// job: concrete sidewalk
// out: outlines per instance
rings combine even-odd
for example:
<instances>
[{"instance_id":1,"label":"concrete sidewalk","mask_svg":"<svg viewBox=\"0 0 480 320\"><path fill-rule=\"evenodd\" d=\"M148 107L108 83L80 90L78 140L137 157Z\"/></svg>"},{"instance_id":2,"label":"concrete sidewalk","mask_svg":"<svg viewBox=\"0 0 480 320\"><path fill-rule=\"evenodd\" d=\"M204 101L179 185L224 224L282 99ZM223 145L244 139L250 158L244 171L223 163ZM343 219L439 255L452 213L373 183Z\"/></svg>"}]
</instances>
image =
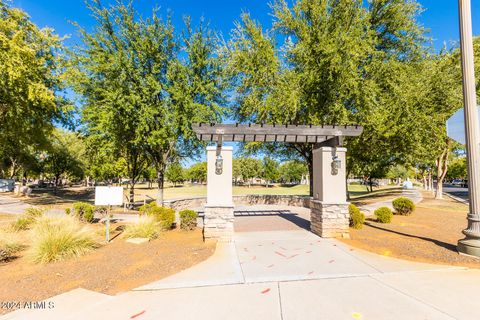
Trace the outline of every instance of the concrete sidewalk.
<instances>
[{"instance_id":1,"label":"concrete sidewalk","mask_svg":"<svg viewBox=\"0 0 480 320\"><path fill-rule=\"evenodd\" d=\"M72 306L72 301L89 301L88 291L72 292L48 300L55 302L56 308L49 310L20 310L7 315L1 319L209 319L400 319L480 319L480 309L476 298L480 285L480 271L463 268L410 262L377 255L350 247L337 240L323 239L305 230L290 231L248 232L237 233L232 243L219 243L213 256L200 264L172 276L113 297L92 293L96 298L94 303L79 303Z\"/></svg>"}]
</instances>

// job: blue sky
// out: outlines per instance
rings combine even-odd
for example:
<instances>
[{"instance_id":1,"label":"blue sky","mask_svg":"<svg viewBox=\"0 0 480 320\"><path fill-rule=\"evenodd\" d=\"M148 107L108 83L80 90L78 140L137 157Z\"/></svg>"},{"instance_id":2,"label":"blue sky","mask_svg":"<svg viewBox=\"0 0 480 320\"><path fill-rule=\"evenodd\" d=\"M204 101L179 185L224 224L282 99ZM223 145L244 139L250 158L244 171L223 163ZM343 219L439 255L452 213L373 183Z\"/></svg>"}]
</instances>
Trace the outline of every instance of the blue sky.
<instances>
[{"instance_id":1,"label":"blue sky","mask_svg":"<svg viewBox=\"0 0 480 320\"><path fill-rule=\"evenodd\" d=\"M182 15L190 15L196 22L203 16L211 27L222 33L224 37L228 39L229 33L233 26L233 22L239 19L240 14L245 11L250 12L252 17L260 21L264 27L269 28L271 24L269 1L248 0L139 0L134 0L135 7L143 15L148 15L154 6L159 6L162 16L166 15L167 10L171 10L176 27L182 27ZM42 27L46 26L54 28L61 35L70 35L71 39L66 44L78 43L76 28L68 21L75 21L87 28L91 27L93 22L83 0L12 0L13 6L22 8L30 15L33 21ZM448 46L453 42L458 40L458 0L420 0L419 3L424 7L425 11L420 18L420 22L427 28L431 30L430 35L434 40L435 49L441 49L446 42ZM473 31L474 35L480 35L480 0L472 0Z\"/></svg>"},{"instance_id":2,"label":"blue sky","mask_svg":"<svg viewBox=\"0 0 480 320\"><path fill-rule=\"evenodd\" d=\"M173 21L178 30L183 28L182 16L191 15L193 22L198 22L200 18L204 17L211 27L221 33L225 39L229 38L230 31L234 26L234 21L238 20L242 12L249 12L253 18L261 22L264 28L271 28L271 19L269 5L270 1L249 0L134 0L134 5L138 12L145 16L149 15L154 7L160 7L160 14L165 17L170 10L173 15ZM79 44L78 33L70 21L75 21L88 30L92 27L94 22L83 0L12 0L12 6L21 8L29 14L34 22L41 27L51 27L61 36L69 35L66 45ZM436 49L441 49L445 42L449 47L459 39L458 22L458 0L420 0L419 2L425 10L419 18L420 23L430 30L430 36ZM474 35L480 35L480 0L472 0L472 8L473 31ZM184 164L189 165L192 161L187 160ZM115 0L104 0L104 4ZM451 129L458 124L452 124ZM461 120L461 116L456 117ZM237 145L234 150L238 150Z\"/></svg>"}]
</instances>

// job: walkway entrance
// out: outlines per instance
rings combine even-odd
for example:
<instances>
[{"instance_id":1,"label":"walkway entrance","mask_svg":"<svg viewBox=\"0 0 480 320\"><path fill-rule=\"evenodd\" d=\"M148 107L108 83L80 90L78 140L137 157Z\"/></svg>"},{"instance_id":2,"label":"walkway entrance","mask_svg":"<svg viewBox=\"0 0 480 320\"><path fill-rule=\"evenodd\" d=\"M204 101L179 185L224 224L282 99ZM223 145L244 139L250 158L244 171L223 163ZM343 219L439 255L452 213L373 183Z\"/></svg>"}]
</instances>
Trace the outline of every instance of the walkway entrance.
<instances>
[{"instance_id":1,"label":"walkway entrance","mask_svg":"<svg viewBox=\"0 0 480 320\"><path fill-rule=\"evenodd\" d=\"M238 142L277 142L297 144L309 143L314 145L313 156L313 197L310 201L310 230L321 237L349 237L348 224L349 224L348 205L346 198L345 168L346 160L346 149L342 147L344 136L359 136L364 129L359 126L348 126L324 125L320 126L306 125L281 125L199 124L192 126L199 140L212 142L216 142L216 146L207 147L207 202L205 206L204 227L204 234L206 238L215 238L230 241L233 235L234 227L234 204L232 198L232 156L233 148L222 146L223 142L229 141Z\"/></svg>"}]
</instances>

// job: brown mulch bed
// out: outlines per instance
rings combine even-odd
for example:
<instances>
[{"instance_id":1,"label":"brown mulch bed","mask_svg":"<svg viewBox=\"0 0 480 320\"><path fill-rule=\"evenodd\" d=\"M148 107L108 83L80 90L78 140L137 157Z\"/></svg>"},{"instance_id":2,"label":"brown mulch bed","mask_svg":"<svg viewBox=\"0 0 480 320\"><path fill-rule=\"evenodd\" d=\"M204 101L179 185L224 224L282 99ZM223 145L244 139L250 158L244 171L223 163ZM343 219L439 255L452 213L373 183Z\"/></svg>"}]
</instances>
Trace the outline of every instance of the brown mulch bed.
<instances>
[{"instance_id":1,"label":"brown mulch bed","mask_svg":"<svg viewBox=\"0 0 480 320\"><path fill-rule=\"evenodd\" d=\"M448 198L441 200L434 200L430 193L425 192L423 201L417 205L415 212L409 216L403 216L395 215L390 224L378 223L368 218L365 225L361 230L350 229L351 239L342 241L353 246L380 254L420 262L443 264L480 268L480 260L459 254L456 249L457 240L465 238L461 231L466 228L467 222L466 218L468 207Z\"/></svg>"},{"instance_id":2,"label":"brown mulch bed","mask_svg":"<svg viewBox=\"0 0 480 320\"><path fill-rule=\"evenodd\" d=\"M116 240L82 257L48 264L32 264L25 255L7 263L0 264L0 300L7 301L29 301L42 300L79 287L108 294L114 294L132 289L168 276L190 267L206 259L214 252L215 242L204 242L201 229L189 232L175 230L162 233L159 239L143 244L130 244L121 239ZM0 310L1 314L7 310Z\"/></svg>"}]
</instances>

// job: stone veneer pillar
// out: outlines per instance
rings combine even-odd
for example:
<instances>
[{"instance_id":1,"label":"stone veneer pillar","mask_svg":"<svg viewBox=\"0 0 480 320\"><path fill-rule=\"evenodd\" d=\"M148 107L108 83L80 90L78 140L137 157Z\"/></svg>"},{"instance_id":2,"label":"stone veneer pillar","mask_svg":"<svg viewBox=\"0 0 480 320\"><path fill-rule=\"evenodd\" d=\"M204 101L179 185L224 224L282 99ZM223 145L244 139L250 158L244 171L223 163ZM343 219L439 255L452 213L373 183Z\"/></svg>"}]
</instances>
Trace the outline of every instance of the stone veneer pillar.
<instances>
[{"instance_id":1,"label":"stone veneer pillar","mask_svg":"<svg viewBox=\"0 0 480 320\"><path fill-rule=\"evenodd\" d=\"M338 237L349 238L349 220L348 203L346 200L346 178L345 174L346 160L346 148L340 147L335 148L331 147L321 147L313 150L313 199L311 202L311 231L316 234L322 237ZM341 161L336 175L332 167L333 158L336 157Z\"/></svg>"},{"instance_id":2,"label":"stone veneer pillar","mask_svg":"<svg viewBox=\"0 0 480 320\"><path fill-rule=\"evenodd\" d=\"M234 221L234 207L232 195L232 157L233 147L227 146L223 146L220 153L223 160L223 168L221 174L216 174L215 165L217 156L215 146L209 146L207 149L207 201L204 207L204 235L205 239L217 239L223 241L231 241L233 235L234 229L233 225Z\"/></svg>"}]
</instances>

